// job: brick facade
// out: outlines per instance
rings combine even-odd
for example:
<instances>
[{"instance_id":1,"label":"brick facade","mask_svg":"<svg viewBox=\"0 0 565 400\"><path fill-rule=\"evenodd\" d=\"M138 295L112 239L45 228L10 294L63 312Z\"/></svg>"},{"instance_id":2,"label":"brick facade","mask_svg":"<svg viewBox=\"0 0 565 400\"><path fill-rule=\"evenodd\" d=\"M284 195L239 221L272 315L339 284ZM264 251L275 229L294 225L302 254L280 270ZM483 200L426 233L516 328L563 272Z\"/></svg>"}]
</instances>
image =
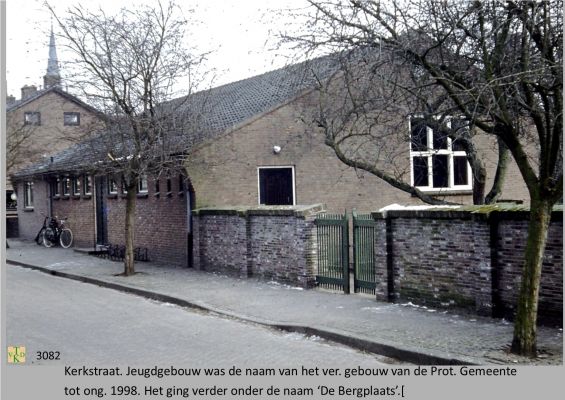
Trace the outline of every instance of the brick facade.
<instances>
[{"instance_id":1,"label":"brick facade","mask_svg":"<svg viewBox=\"0 0 565 400\"><path fill-rule=\"evenodd\" d=\"M172 265L189 266L189 234L187 226L188 217L187 210L187 184L181 189L178 175L170 179L171 191L167 192L167 179L162 177L159 187L161 191L157 193L154 179L148 179L148 192L137 196L136 203L135 247L147 248L150 260ZM20 237L27 240L32 240L40 229L45 214L67 218L67 224L74 233L74 247L94 248L96 241L96 194L93 187L92 195L86 195L49 197L49 183L47 179L34 179L34 208L24 209L22 200L18 206ZM120 188L120 193L115 195L104 193L106 203L108 234L107 242L116 245L124 245L125 209L126 199ZM24 181L18 183L18 195L23 200Z\"/></svg>"},{"instance_id":2,"label":"brick facade","mask_svg":"<svg viewBox=\"0 0 565 400\"><path fill-rule=\"evenodd\" d=\"M375 257L378 299L405 302L409 301L434 307L455 307L469 309L484 315L512 318L520 286L523 257L526 242L528 222L528 212L493 212L489 215L472 213L464 211L389 211L385 214L373 213L377 223L377 233L375 241ZM539 322L562 322L563 300L563 259L562 214L555 211L551 224L542 272L539 306Z\"/></svg>"},{"instance_id":3,"label":"brick facade","mask_svg":"<svg viewBox=\"0 0 565 400\"><path fill-rule=\"evenodd\" d=\"M258 183L258 167L289 166L294 167L296 204L300 205L324 203L329 212L341 212L354 209L364 212L371 212L393 203L406 204L422 204L419 200L366 172L349 167L339 161L333 150L324 144L325 137L322 132L311 125L311 115L318 106L315 93L308 93L260 115L193 150L186 163L187 172L190 176L197 194L198 207L227 207L235 205L255 206L259 204ZM495 142L492 138L483 135L476 138L476 145L488 170L487 191L491 186L498 158ZM515 163L510 162L502 198L527 201L529 197ZM403 178L409 182L409 145L404 135L400 135L404 140L394 145L401 159L398 164L405 164L395 175L402 173ZM447 201L465 204L472 204L472 197L470 193L463 195L444 195ZM403 117L399 125L408 131L407 120ZM281 147L280 153L275 154L273 150L274 145Z\"/></svg>"},{"instance_id":4,"label":"brick facade","mask_svg":"<svg viewBox=\"0 0 565 400\"><path fill-rule=\"evenodd\" d=\"M308 288L314 286L316 273L315 230L314 221L316 214L322 210L322 205L301 207L281 207L206 209L196 210L194 217L194 255L195 267L207 271L215 271L241 277L254 276Z\"/></svg>"},{"instance_id":5,"label":"brick facade","mask_svg":"<svg viewBox=\"0 0 565 400\"><path fill-rule=\"evenodd\" d=\"M187 192L183 190L179 191L179 181L177 176L171 179L171 192L166 192L166 177L160 180L160 193L155 192L155 179L148 179L148 194L139 194L136 200L135 241L135 247L147 248L150 260L171 265L188 266L187 196ZM126 199L124 194L107 195L108 235L108 243L123 245L125 236L125 215Z\"/></svg>"}]
</instances>

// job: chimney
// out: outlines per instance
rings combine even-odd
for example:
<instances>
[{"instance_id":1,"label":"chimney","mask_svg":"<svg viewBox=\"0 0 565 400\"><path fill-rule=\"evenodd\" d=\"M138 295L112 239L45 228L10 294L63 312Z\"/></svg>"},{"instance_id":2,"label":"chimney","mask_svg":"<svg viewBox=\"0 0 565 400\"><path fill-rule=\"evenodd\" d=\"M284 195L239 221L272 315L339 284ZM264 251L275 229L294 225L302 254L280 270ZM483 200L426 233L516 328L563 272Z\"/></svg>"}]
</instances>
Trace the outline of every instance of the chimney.
<instances>
[{"instance_id":1,"label":"chimney","mask_svg":"<svg viewBox=\"0 0 565 400\"><path fill-rule=\"evenodd\" d=\"M37 87L34 85L29 85L31 86L26 85L25 86L21 88L21 99L24 100L32 96L37 93Z\"/></svg>"},{"instance_id":2,"label":"chimney","mask_svg":"<svg viewBox=\"0 0 565 400\"><path fill-rule=\"evenodd\" d=\"M12 95L8 95L6 98L6 105L10 105L16 102L16 98Z\"/></svg>"}]
</instances>

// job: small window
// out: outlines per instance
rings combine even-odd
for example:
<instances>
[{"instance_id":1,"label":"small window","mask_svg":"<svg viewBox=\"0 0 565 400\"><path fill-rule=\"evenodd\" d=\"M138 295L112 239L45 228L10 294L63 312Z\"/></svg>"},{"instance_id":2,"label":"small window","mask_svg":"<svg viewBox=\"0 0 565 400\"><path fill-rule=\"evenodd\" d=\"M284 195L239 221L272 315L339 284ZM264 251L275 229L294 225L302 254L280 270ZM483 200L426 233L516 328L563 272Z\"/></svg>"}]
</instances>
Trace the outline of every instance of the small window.
<instances>
[{"instance_id":1,"label":"small window","mask_svg":"<svg viewBox=\"0 0 565 400\"><path fill-rule=\"evenodd\" d=\"M160 180L161 179L157 178L155 180L155 193L159 193L160 191Z\"/></svg>"},{"instance_id":2,"label":"small window","mask_svg":"<svg viewBox=\"0 0 565 400\"><path fill-rule=\"evenodd\" d=\"M148 191L148 187L147 176L143 175L139 177L138 186L138 193L147 193Z\"/></svg>"},{"instance_id":3,"label":"small window","mask_svg":"<svg viewBox=\"0 0 565 400\"><path fill-rule=\"evenodd\" d=\"M185 181L185 177L183 175L179 175L179 192L184 192L185 188L185 184L184 186Z\"/></svg>"},{"instance_id":4,"label":"small window","mask_svg":"<svg viewBox=\"0 0 565 400\"><path fill-rule=\"evenodd\" d=\"M38 126L41 125L41 116L40 112L25 112L24 115L24 125L34 125Z\"/></svg>"},{"instance_id":5,"label":"small window","mask_svg":"<svg viewBox=\"0 0 565 400\"><path fill-rule=\"evenodd\" d=\"M70 194L71 187L70 178L66 177L62 179L62 192L63 196L69 196Z\"/></svg>"},{"instance_id":6,"label":"small window","mask_svg":"<svg viewBox=\"0 0 565 400\"><path fill-rule=\"evenodd\" d=\"M167 178L166 184L167 188L167 192L170 193L172 190L172 182L170 178Z\"/></svg>"},{"instance_id":7,"label":"small window","mask_svg":"<svg viewBox=\"0 0 565 400\"><path fill-rule=\"evenodd\" d=\"M80 113L76 112L64 112L64 125L67 126L79 126L80 124Z\"/></svg>"},{"instance_id":8,"label":"small window","mask_svg":"<svg viewBox=\"0 0 565 400\"><path fill-rule=\"evenodd\" d=\"M116 180L112 177L108 177L108 193L111 194L117 194L118 190L118 186Z\"/></svg>"},{"instance_id":9,"label":"small window","mask_svg":"<svg viewBox=\"0 0 565 400\"><path fill-rule=\"evenodd\" d=\"M89 195L92 194L92 177L89 175L84 175L83 178L83 192L85 195Z\"/></svg>"},{"instance_id":10,"label":"small window","mask_svg":"<svg viewBox=\"0 0 565 400\"><path fill-rule=\"evenodd\" d=\"M51 191L52 197L57 198L60 196L60 178L56 178L58 179L52 181L51 184Z\"/></svg>"},{"instance_id":11,"label":"small window","mask_svg":"<svg viewBox=\"0 0 565 400\"><path fill-rule=\"evenodd\" d=\"M293 167L258 167L259 193L259 204L270 205L295 205L294 180L294 171Z\"/></svg>"},{"instance_id":12,"label":"small window","mask_svg":"<svg viewBox=\"0 0 565 400\"><path fill-rule=\"evenodd\" d=\"M24 185L24 207L27 208L33 208L33 182L25 182Z\"/></svg>"},{"instance_id":13,"label":"small window","mask_svg":"<svg viewBox=\"0 0 565 400\"><path fill-rule=\"evenodd\" d=\"M80 178L78 177L73 177L72 180L72 191L73 195L80 195Z\"/></svg>"}]
</instances>

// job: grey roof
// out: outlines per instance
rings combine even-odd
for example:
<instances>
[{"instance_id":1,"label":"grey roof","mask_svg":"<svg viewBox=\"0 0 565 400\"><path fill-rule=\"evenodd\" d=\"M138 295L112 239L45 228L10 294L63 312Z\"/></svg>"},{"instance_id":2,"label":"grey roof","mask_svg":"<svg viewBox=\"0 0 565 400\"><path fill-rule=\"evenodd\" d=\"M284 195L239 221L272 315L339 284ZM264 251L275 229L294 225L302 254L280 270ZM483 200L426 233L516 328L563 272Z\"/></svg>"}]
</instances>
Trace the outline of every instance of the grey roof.
<instances>
[{"instance_id":1,"label":"grey roof","mask_svg":"<svg viewBox=\"0 0 565 400\"><path fill-rule=\"evenodd\" d=\"M319 79L324 80L337 71L339 62L335 57L325 56L313 60L291 65L253 77L230 83L182 98L172 100L169 104L183 108L205 103L196 134L183 135L181 139L185 149L206 141L211 140L253 118L277 107L297 97L307 90L315 87ZM13 177L20 178L37 174L42 174L83 169L95 166L96 156L92 152L94 141L73 146L55 155L50 159L33 165L17 172ZM85 152L90 153L87 157Z\"/></svg>"},{"instance_id":2,"label":"grey roof","mask_svg":"<svg viewBox=\"0 0 565 400\"><path fill-rule=\"evenodd\" d=\"M51 87L39 90L28 98L18 100L6 106L6 112L13 111L25 105L30 103L39 98L51 92L57 93L66 99L73 102L87 110L96 114L100 112L94 108L73 95L65 91L57 86L51 86Z\"/></svg>"}]
</instances>

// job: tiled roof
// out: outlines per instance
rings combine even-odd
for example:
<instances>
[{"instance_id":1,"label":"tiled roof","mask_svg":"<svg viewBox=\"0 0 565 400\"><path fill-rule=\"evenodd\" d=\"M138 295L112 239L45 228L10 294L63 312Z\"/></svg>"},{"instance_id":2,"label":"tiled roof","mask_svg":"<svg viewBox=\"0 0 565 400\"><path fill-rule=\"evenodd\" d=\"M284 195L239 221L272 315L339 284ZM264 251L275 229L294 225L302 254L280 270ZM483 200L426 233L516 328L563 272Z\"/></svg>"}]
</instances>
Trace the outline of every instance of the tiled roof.
<instances>
[{"instance_id":1,"label":"tiled roof","mask_svg":"<svg viewBox=\"0 0 565 400\"><path fill-rule=\"evenodd\" d=\"M334 57L326 56L314 60L292 65L249 78L227 84L191 95L187 98L181 98L171 101L171 105L191 107L190 105L206 103L196 135L182 136L183 148L190 147L202 142L210 140L238 126L254 117L273 109L289 101L303 93L307 89L314 88L318 79L326 79L338 69L338 62ZM96 161L96 156L93 152L95 141L100 139L91 139L88 144L82 143L71 147L57 154L50 159L33 165L16 173L14 177L19 178L32 175L81 169L92 167Z\"/></svg>"},{"instance_id":2,"label":"tiled roof","mask_svg":"<svg viewBox=\"0 0 565 400\"><path fill-rule=\"evenodd\" d=\"M95 109L81 100L67 92L56 86L52 86L46 89L38 90L37 92L25 99L21 99L14 102L6 105L6 112L10 112L30 103L46 94L53 92L58 94L68 100L73 102L89 111L93 113L99 113L99 111Z\"/></svg>"}]
</instances>

